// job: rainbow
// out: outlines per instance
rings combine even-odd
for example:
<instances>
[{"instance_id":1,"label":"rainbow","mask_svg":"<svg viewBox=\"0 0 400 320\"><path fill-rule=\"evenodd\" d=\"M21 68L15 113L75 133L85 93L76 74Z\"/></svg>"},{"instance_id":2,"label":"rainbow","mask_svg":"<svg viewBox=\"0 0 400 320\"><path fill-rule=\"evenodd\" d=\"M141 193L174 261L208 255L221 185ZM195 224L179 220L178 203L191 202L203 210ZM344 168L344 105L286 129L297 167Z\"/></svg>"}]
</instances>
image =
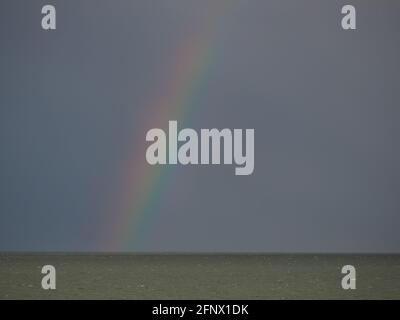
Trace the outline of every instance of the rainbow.
<instances>
[{"instance_id":1,"label":"rainbow","mask_svg":"<svg viewBox=\"0 0 400 320\"><path fill-rule=\"evenodd\" d=\"M214 63L223 45L223 41L232 19L233 5L238 0L221 0L208 3L209 15L202 25L199 32L184 41L175 55L176 61L171 64L172 68L168 82L164 85L162 90L148 106L148 116L142 119L138 135L140 139L128 160L126 166L122 170L117 197L111 211L107 214L112 218L112 223L106 227L112 231L105 247L111 251L137 251L144 233L154 214L154 207L168 182L168 176L171 166L150 166L144 160L147 145L145 139L146 132L151 128L157 127L162 128L168 125L169 120L181 120L187 117L189 112L195 106L195 98L206 81L208 73Z\"/></svg>"}]
</instances>

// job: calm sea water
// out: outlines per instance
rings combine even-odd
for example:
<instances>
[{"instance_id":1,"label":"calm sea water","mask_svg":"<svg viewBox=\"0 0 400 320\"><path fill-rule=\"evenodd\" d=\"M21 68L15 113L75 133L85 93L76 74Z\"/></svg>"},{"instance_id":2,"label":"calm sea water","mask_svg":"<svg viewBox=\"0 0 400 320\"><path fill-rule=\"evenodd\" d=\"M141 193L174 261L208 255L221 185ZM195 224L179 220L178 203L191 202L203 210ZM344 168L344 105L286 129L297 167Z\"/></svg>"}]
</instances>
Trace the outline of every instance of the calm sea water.
<instances>
[{"instance_id":1,"label":"calm sea water","mask_svg":"<svg viewBox=\"0 0 400 320\"><path fill-rule=\"evenodd\" d=\"M0 299L7 299L334 299L338 298L351 299L400 299L400 255L177 255L69 254L31 255L0 254ZM46 291L41 288L41 267L51 263L56 269L56 290ZM356 290L343 290L341 286L341 267L348 264L353 265L356 269Z\"/></svg>"}]
</instances>

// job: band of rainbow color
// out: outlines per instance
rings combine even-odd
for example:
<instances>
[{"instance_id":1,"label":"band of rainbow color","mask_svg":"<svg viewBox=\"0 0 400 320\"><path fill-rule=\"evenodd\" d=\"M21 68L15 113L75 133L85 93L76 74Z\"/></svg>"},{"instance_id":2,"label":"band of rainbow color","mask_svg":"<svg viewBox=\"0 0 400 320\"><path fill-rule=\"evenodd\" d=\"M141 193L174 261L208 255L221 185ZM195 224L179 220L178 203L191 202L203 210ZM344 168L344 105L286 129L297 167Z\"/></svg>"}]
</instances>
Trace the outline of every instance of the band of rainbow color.
<instances>
[{"instance_id":1,"label":"band of rainbow color","mask_svg":"<svg viewBox=\"0 0 400 320\"><path fill-rule=\"evenodd\" d=\"M191 110L196 106L196 98L201 92L202 87L206 84L212 66L216 63L223 47L224 39L227 35L234 16L234 8L239 0L218 0L207 4L209 13L207 20L203 22L197 33L184 41L175 55L176 61L172 65L171 76L161 91L149 105L147 117L141 121L142 126L137 132L142 133L137 135L140 139L127 162L127 166L122 169L120 188L112 209L108 214L113 221L111 226L107 226L107 229L112 228L111 237L107 242L112 241L105 246L111 251L140 251L141 241L150 223L156 214L154 209L155 205L168 184L168 177L171 171L171 167L167 165L163 166L151 166L144 161L147 145L145 139L145 134L149 129L157 127L161 128L166 126L170 120L182 120L188 117Z\"/></svg>"}]
</instances>

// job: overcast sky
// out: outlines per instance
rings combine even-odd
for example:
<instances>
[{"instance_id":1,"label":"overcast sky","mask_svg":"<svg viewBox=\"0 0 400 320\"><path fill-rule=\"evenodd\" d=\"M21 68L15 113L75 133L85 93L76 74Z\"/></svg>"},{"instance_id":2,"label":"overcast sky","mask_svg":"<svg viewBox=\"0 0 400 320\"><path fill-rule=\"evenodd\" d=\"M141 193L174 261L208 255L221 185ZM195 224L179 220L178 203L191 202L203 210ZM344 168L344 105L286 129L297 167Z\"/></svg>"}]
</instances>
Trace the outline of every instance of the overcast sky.
<instances>
[{"instance_id":1,"label":"overcast sky","mask_svg":"<svg viewBox=\"0 0 400 320\"><path fill-rule=\"evenodd\" d=\"M400 252L400 107L400 1L350 1L357 8L357 31L343 31L340 26L342 1L292 0L213 1L177 0L121 0L49 1L57 8L57 31L43 31L40 26L42 1L1 0L0 5L0 251L78 251L293 252ZM176 120L181 128L255 128L255 170L251 176L234 176L234 166L175 166L169 170L146 212L131 212L140 216L134 222L116 210L121 177L126 169L121 164L134 153L133 166L146 168L145 156L137 141L145 141L144 120L149 121L148 129L158 126L157 108L151 109L151 104L174 77L171 61L175 61L180 48L208 28L210 15L218 21L201 46L210 59L194 92L186 116ZM118 227L131 228L133 240L121 240L125 231Z\"/></svg>"}]
</instances>

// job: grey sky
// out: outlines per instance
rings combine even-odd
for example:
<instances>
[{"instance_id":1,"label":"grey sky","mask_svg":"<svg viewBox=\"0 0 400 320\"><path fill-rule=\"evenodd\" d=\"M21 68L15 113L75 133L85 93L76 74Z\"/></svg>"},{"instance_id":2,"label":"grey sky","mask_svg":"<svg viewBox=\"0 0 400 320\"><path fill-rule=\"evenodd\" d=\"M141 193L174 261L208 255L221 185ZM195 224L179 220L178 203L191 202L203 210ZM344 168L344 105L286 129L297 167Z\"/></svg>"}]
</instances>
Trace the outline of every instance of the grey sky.
<instances>
[{"instance_id":1,"label":"grey sky","mask_svg":"<svg viewBox=\"0 0 400 320\"><path fill-rule=\"evenodd\" d=\"M340 28L340 9L345 1L290 0L254 1L239 1L230 7L232 14L221 39L221 43L188 117L178 121L181 127L202 128L255 128L255 170L252 176L240 177L233 175L233 166L206 166L174 167L147 223L143 225L143 235L137 251L356 252L400 252L400 152L399 148L400 92L400 3L396 0L350 1L357 8L357 31L345 31ZM136 147L138 131L149 102L168 79L168 65L180 44L204 25L215 6L215 1L175 0L119 0L51 1L57 8L57 31L44 32L40 27L40 9L47 1L1 0L0 8L0 250L67 251L102 251L110 248L103 247L101 234L109 234L107 221L117 220L104 210L115 192L121 163ZM111 250L133 250L130 246L115 245Z\"/></svg>"}]
</instances>

